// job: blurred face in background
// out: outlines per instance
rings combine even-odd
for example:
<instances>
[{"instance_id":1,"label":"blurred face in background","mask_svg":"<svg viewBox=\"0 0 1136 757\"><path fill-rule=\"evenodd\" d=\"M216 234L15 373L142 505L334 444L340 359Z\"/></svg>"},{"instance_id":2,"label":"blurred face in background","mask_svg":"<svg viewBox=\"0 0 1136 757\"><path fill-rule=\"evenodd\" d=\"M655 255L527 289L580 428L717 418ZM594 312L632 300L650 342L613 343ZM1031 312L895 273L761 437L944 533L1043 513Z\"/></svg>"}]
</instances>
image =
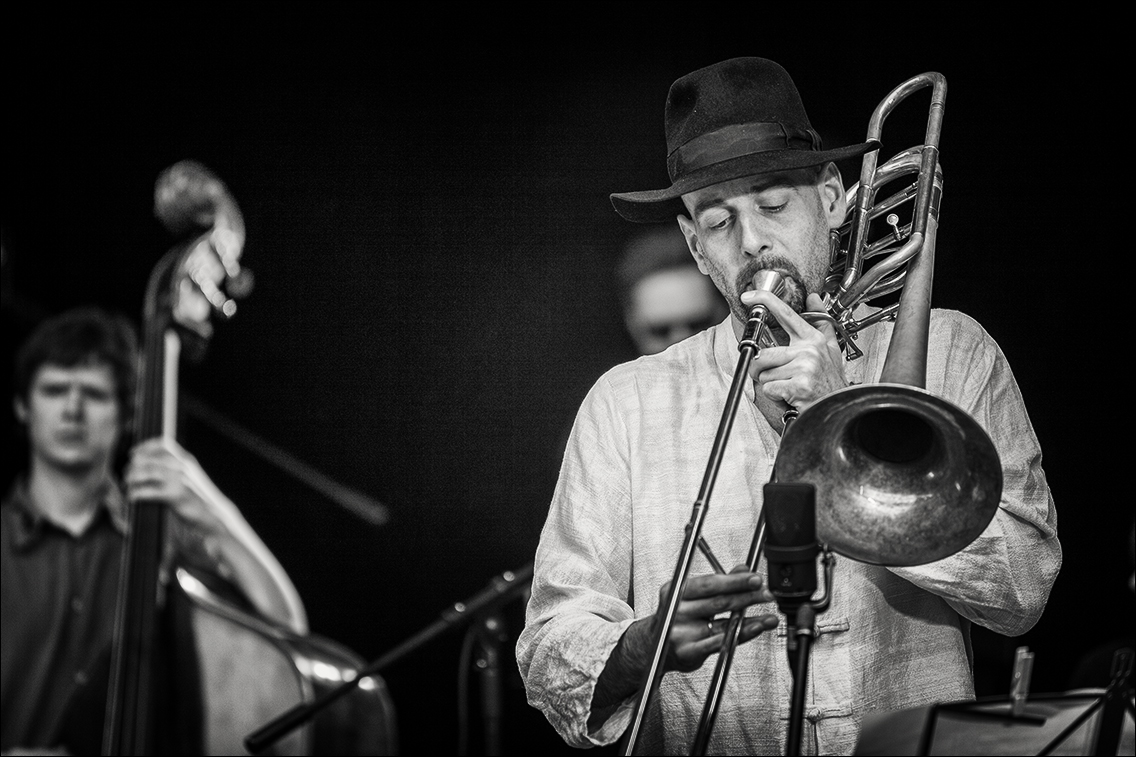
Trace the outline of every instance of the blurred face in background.
<instances>
[{"instance_id":1,"label":"blurred face in background","mask_svg":"<svg viewBox=\"0 0 1136 757\"><path fill-rule=\"evenodd\" d=\"M726 316L728 309L724 300L708 278L691 265L663 270L649 274L636 283L630 293L630 302L625 315L627 329L641 355L660 352L675 343L718 323Z\"/></svg>"},{"instance_id":2,"label":"blurred face in background","mask_svg":"<svg viewBox=\"0 0 1136 757\"><path fill-rule=\"evenodd\" d=\"M110 464L119 438L121 417L113 370L106 363L89 363L68 367L45 363L35 373L25 398L16 398L15 407L17 418L27 426L33 466L44 464L58 469L78 472Z\"/></svg>"}]
</instances>

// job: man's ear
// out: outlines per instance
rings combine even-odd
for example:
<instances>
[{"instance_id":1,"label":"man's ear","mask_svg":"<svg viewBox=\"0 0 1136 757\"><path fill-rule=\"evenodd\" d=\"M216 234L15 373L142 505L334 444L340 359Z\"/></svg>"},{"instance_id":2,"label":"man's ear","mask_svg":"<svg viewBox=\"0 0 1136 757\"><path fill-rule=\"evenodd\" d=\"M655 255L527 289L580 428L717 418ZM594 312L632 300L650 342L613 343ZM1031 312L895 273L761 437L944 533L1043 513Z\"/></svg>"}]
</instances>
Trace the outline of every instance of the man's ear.
<instances>
[{"instance_id":1,"label":"man's ear","mask_svg":"<svg viewBox=\"0 0 1136 757\"><path fill-rule=\"evenodd\" d=\"M28 408L22 397L13 397L13 408L16 419L22 424L26 425L28 416Z\"/></svg>"},{"instance_id":2,"label":"man's ear","mask_svg":"<svg viewBox=\"0 0 1136 757\"><path fill-rule=\"evenodd\" d=\"M840 172L835 163L830 162L823 168L819 181L819 189L829 229L837 228L844 223L847 210L846 192Z\"/></svg>"},{"instance_id":3,"label":"man's ear","mask_svg":"<svg viewBox=\"0 0 1136 757\"><path fill-rule=\"evenodd\" d=\"M676 217L681 230L686 240L687 245L701 273L708 276L708 271L705 265L704 255L698 238L696 229L692 220L681 214Z\"/></svg>"}]
</instances>

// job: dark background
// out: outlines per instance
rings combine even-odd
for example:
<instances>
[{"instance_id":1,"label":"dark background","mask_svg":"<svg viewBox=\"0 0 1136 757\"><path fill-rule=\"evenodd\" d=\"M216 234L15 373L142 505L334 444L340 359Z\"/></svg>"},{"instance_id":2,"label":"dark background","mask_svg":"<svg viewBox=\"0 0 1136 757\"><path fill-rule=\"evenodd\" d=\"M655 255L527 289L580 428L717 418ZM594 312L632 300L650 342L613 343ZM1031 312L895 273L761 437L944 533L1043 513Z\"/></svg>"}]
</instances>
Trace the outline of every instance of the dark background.
<instances>
[{"instance_id":1,"label":"dark background","mask_svg":"<svg viewBox=\"0 0 1136 757\"><path fill-rule=\"evenodd\" d=\"M1130 250L1128 165L1114 20L917 11L882 5L870 19L831 7L545 4L476 11L422 2L413 7L281 5L255 16L194 4L182 16L37 14L10 25L4 49L3 272L5 358L39 317L93 302L140 318L145 281L171 239L151 215L153 182L162 168L188 157L219 173L241 205L248 231L243 263L256 274L256 288L231 321L219 324L204 361L182 368L182 390L339 482L383 502L392 516L384 527L370 526L191 413L182 422L183 441L245 514L289 572L305 601L313 630L372 660L435 621L443 609L531 560L557 473L559 439L588 387L607 367L634 355L621 330L611 278L613 258L633 229L610 209L608 193L666 186L662 109L669 83L693 69L739 54L768 56L788 67L829 147L862 140L872 109L893 86L922 71L939 70L950 82L941 144L945 186L934 304L976 316L1006 351L1031 413L1058 508L1065 563L1042 621L1018 640L975 630L979 694L1005 694L1015 646L1035 651L1034 691L1065 691L1079 656L1131 631L1130 496L1117 496L1129 383L1120 360L1130 340L1121 254ZM399 661L384 674L398 710L403 753L454 752L459 741L459 631ZM539 713L526 706L511 654L521 620L520 600L506 605L505 751L565 750ZM884 157L920 139L928 101L918 96L884 128ZM471 679L469 751L479 752L477 676Z\"/></svg>"}]
</instances>

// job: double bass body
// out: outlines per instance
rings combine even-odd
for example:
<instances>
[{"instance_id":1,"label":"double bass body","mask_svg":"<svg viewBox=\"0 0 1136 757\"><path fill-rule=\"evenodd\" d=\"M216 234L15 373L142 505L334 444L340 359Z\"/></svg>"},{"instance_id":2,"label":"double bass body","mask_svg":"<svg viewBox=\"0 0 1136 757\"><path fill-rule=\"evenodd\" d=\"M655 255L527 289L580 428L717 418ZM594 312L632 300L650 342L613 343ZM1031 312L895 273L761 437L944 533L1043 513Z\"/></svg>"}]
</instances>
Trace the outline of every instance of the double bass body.
<instances>
[{"instance_id":1,"label":"double bass body","mask_svg":"<svg viewBox=\"0 0 1136 757\"><path fill-rule=\"evenodd\" d=\"M198 683L201 694L200 745L203 754L228 755L245 753L243 738L277 715L299 703L308 702L351 677L364 666L364 661L348 648L328 639L312 635L300 636L263 621L235 606L186 569L177 569L177 589L188 607L189 630L198 664ZM352 693L322 710L313 720L281 739L273 746L273 754L306 755L396 754L398 741L394 708L383 680L375 675L360 681Z\"/></svg>"}]
</instances>

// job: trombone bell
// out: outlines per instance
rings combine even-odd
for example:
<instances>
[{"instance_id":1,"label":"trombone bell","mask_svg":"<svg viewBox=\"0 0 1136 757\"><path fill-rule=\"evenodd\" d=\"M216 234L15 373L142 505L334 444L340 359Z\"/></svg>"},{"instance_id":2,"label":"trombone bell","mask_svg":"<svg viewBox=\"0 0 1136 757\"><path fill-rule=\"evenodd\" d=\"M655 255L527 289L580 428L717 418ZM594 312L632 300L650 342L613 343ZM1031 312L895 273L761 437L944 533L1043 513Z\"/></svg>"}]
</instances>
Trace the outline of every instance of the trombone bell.
<instances>
[{"instance_id":1,"label":"trombone bell","mask_svg":"<svg viewBox=\"0 0 1136 757\"><path fill-rule=\"evenodd\" d=\"M955 405L915 386L884 383L851 386L831 394L801 413L785 432L774 470L775 481L812 483L817 489L817 536L837 552L858 561L887 566L915 566L952 555L976 539L995 516L1002 492L1002 469L992 440L976 421Z\"/></svg>"}]
</instances>

